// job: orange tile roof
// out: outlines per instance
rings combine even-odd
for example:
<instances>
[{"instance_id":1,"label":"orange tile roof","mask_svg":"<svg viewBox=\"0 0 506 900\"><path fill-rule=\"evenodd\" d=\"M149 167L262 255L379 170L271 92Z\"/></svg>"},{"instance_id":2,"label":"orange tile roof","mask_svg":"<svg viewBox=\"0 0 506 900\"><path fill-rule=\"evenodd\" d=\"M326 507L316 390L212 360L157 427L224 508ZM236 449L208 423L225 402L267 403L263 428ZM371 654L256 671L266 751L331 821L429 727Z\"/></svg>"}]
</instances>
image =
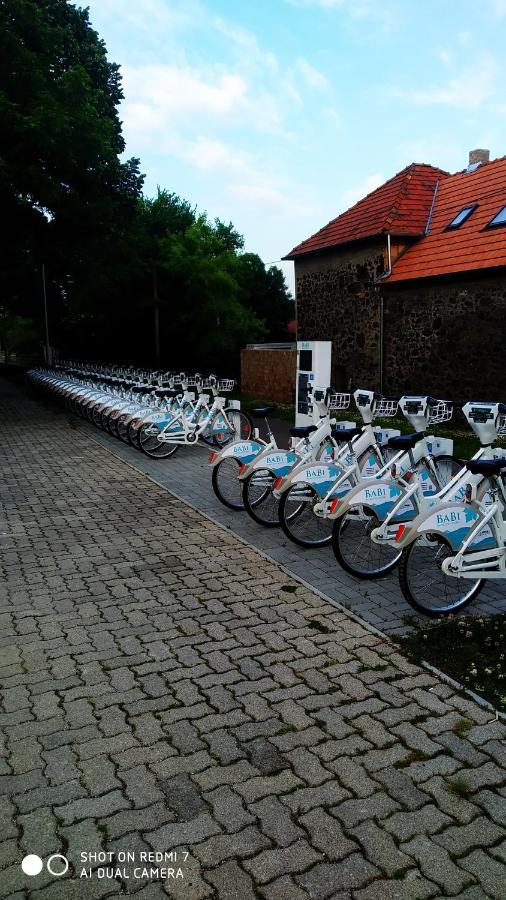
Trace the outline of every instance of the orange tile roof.
<instances>
[{"instance_id":1,"label":"orange tile roof","mask_svg":"<svg viewBox=\"0 0 506 900\"><path fill-rule=\"evenodd\" d=\"M395 263L391 275L381 280L388 283L474 271L506 266L506 227L485 227L506 203L506 156L482 165L472 172L463 171L443 178L439 184L428 234L404 252ZM477 203L476 208L464 223L456 229L446 230L449 224L463 207Z\"/></svg>"},{"instance_id":2,"label":"orange tile roof","mask_svg":"<svg viewBox=\"0 0 506 900\"><path fill-rule=\"evenodd\" d=\"M307 254L329 249L347 243L383 234L388 232L393 235L419 236L423 234L431 207L437 181L447 174L442 170L429 165L413 163L329 223L312 236L292 249L285 259L294 259Z\"/></svg>"}]
</instances>

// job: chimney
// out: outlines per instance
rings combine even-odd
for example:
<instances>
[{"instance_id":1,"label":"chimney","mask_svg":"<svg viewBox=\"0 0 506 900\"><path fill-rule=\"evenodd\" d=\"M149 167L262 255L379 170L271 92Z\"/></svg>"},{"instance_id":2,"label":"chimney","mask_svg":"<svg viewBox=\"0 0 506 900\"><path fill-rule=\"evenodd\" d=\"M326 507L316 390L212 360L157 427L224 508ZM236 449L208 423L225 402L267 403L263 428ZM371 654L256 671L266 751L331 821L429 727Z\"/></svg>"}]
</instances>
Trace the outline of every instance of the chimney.
<instances>
[{"instance_id":1,"label":"chimney","mask_svg":"<svg viewBox=\"0 0 506 900\"><path fill-rule=\"evenodd\" d=\"M488 163L490 159L490 151L487 149L476 149L469 151L469 166L478 164Z\"/></svg>"}]
</instances>

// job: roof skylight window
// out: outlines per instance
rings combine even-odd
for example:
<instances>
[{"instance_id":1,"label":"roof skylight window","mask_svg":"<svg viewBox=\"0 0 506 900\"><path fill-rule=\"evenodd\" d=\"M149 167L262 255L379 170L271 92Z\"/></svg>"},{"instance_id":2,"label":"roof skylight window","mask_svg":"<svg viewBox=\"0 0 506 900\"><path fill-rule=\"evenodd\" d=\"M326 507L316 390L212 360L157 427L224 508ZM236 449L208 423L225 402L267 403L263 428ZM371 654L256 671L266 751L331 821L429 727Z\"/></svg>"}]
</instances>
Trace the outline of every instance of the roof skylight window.
<instances>
[{"instance_id":1,"label":"roof skylight window","mask_svg":"<svg viewBox=\"0 0 506 900\"><path fill-rule=\"evenodd\" d=\"M502 226L506 225L506 206L503 206L490 222L488 223L487 227L491 227Z\"/></svg>"},{"instance_id":2,"label":"roof skylight window","mask_svg":"<svg viewBox=\"0 0 506 900\"><path fill-rule=\"evenodd\" d=\"M454 229L460 227L469 217L476 207L476 204L471 204L461 209L451 222L448 224L447 229Z\"/></svg>"}]
</instances>

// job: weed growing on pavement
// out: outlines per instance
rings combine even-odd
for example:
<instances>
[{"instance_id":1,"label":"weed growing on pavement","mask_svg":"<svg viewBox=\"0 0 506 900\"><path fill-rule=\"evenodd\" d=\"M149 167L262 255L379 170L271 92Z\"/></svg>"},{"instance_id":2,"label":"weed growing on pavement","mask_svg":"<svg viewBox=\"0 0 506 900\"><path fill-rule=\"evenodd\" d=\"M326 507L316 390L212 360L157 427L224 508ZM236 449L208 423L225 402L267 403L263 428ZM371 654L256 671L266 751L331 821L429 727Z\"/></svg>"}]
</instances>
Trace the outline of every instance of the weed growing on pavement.
<instances>
[{"instance_id":1,"label":"weed growing on pavement","mask_svg":"<svg viewBox=\"0 0 506 900\"><path fill-rule=\"evenodd\" d=\"M469 717L464 717L455 722L452 728L452 732L459 737L464 737L470 729L475 723Z\"/></svg>"},{"instance_id":2,"label":"weed growing on pavement","mask_svg":"<svg viewBox=\"0 0 506 900\"><path fill-rule=\"evenodd\" d=\"M308 620L307 624L309 628L313 629L325 634L330 633L330 629L318 620Z\"/></svg>"},{"instance_id":3,"label":"weed growing on pavement","mask_svg":"<svg viewBox=\"0 0 506 900\"><path fill-rule=\"evenodd\" d=\"M489 617L468 615L461 617L451 617L421 626L418 620L411 620L412 629L407 635L397 638L397 642L410 661L419 664L423 659L459 681L467 688L481 695L501 711L506 711L506 614L497 614Z\"/></svg>"},{"instance_id":4,"label":"weed growing on pavement","mask_svg":"<svg viewBox=\"0 0 506 900\"><path fill-rule=\"evenodd\" d=\"M288 593L293 593L297 590L297 586L295 585L281 585L281 590Z\"/></svg>"},{"instance_id":5,"label":"weed growing on pavement","mask_svg":"<svg viewBox=\"0 0 506 900\"><path fill-rule=\"evenodd\" d=\"M472 784L463 776L459 776L451 781L447 781L445 787L448 792L463 799L467 799L473 792Z\"/></svg>"}]
</instances>

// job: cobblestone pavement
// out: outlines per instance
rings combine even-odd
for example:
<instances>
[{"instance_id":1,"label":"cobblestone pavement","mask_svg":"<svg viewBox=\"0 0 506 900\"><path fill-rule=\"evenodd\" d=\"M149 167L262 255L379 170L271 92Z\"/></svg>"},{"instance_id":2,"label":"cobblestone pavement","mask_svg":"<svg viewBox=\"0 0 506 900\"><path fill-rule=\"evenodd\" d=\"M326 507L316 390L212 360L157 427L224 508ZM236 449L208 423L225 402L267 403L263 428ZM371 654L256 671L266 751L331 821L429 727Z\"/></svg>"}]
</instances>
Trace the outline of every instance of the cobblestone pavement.
<instances>
[{"instance_id":1,"label":"cobblestone pavement","mask_svg":"<svg viewBox=\"0 0 506 900\"><path fill-rule=\"evenodd\" d=\"M505 727L484 710L426 672L407 663L388 640L372 633L209 521L90 440L58 412L24 400L22 393L2 384L0 562L2 710L0 896L57 900L132 895L147 900L169 896L186 900L304 900L377 900L458 897L467 900L506 897L506 810ZM43 871L33 878L22 874L19 861L26 854L62 853L71 861L68 874L59 879ZM149 881L142 873L161 864L143 862L152 853L173 851L184 878ZM117 878L97 878L97 864L81 862L80 853L134 853L137 859L109 866ZM91 868L92 878L78 877Z\"/></svg>"},{"instance_id":2,"label":"cobblestone pavement","mask_svg":"<svg viewBox=\"0 0 506 900\"><path fill-rule=\"evenodd\" d=\"M291 573L300 577L329 598L347 607L362 619L387 634L401 634L407 632L406 617L422 620L407 604L399 587L397 571L377 581L360 581L347 574L337 563L330 547L315 549L303 549L293 544L280 529L267 529L257 524L244 512L232 512L221 504L214 495L211 484L211 472L208 462L209 450L202 447L180 448L174 457L167 460L152 460L148 457L89 424L79 421L79 425L93 438L139 470L147 474L170 491L197 508L264 553ZM472 611L487 614L506 611L506 593L502 585L491 582L472 604ZM286 423L281 422L284 440L287 433Z\"/></svg>"}]
</instances>

